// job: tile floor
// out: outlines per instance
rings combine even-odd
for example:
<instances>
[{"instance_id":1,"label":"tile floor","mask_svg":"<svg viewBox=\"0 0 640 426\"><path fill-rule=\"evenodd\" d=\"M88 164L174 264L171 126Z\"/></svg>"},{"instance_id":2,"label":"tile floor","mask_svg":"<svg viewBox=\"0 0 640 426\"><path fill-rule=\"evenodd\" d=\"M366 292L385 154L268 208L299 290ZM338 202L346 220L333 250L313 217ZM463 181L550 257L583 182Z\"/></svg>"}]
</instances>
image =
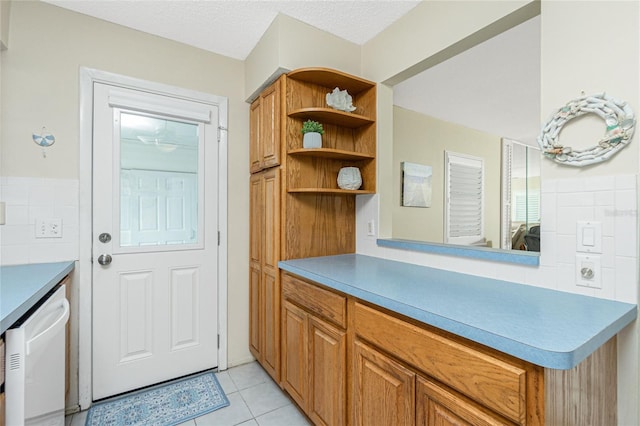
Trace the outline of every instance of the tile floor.
<instances>
[{"instance_id":1,"label":"tile floor","mask_svg":"<svg viewBox=\"0 0 640 426\"><path fill-rule=\"evenodd\" d=\"M217 373L217 378L230 402L229 406L189 421L182 424L188 426L231 426L235 425L248 426L302 426L311 425L307 418L301 413L292 401L273 381L257 362L252 362ZM83 411L66 417L66 426L84 426L87 412Z\"/></svg>"}]
</instances>

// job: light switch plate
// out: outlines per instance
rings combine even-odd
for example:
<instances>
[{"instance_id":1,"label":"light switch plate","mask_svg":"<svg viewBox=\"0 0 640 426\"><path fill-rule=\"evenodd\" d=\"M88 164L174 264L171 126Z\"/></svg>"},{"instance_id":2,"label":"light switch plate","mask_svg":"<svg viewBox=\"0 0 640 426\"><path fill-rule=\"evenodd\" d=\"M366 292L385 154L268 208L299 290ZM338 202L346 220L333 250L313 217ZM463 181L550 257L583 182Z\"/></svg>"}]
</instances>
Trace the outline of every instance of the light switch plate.
<instances>
[{"instance_id":1,"label":"light switch plate","mask_svg":"<svg viewBox=\"0 0 640 426\"><path fill-rule=\"evenodd\" d=\"M602 253L602 226L601 222L591 221L578 221L576 228L576 251L584 253Z\"/></svg>"}]
</instances>

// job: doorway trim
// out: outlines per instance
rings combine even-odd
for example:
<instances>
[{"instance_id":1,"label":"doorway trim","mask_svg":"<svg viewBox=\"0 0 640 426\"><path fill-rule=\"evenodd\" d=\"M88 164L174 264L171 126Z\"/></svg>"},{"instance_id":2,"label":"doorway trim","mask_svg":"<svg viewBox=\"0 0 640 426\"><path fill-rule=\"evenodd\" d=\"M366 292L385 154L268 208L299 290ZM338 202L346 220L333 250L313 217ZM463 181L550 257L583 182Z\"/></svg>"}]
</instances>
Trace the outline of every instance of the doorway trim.
<instances>
[{"instance_id":1,"label":"doorway trim","mask_svg":"<svg viewBox=\"0 0 640 426\"><path fill-rule=\"evenodd\" d=\"M78 400L81 411L89 408L92 403L92 277L91 259L92 255L92 167L93 145L92 137L93 117L93 84L97 82L179 98L218 106L220 112L218 134L219 151L218 160L218 230L220 234L218 253L218 331L219 336L218 359L218 370L227 370L227 296L228 292L227 273L227 242L228 238L227 219L227 165L228 139L227 133L228 123L228 99L224 97L130 77L85 67L80 67L79 131L80 135L79 156L79 259L76 273L79 299L78 306Z\"/></svg>"}]
</instances>

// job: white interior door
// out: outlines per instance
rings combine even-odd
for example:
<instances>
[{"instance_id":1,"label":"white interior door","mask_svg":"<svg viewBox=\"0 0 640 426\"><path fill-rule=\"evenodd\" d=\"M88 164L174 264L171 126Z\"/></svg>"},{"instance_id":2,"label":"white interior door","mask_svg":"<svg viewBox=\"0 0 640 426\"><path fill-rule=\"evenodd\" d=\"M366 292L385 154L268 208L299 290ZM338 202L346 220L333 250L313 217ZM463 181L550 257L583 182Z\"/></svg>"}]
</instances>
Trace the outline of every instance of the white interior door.
<instances>
[{"instance_id":1,"label":"white interior door","mask_svg":"<svg viewBox=\"0 0 640 426\"><path fill-rule=\"evenodd\" d=\"M218 346L218 205L218 110L215 106L96 83L94 87L93 146L93 252L92 365L93 399L95 400L217 366Z\"/></svg>"}]
</instances>

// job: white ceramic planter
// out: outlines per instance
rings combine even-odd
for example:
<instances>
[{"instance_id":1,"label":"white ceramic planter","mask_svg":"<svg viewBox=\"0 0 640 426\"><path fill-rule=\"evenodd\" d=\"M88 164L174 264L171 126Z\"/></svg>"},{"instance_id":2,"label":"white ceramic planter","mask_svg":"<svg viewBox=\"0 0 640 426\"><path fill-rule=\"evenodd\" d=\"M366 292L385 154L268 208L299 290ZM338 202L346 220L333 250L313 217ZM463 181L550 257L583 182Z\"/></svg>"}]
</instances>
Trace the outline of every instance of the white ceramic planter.
<instances>
[{"instance_id":1,"label":"white ceramic planter","mask_svg":"<svg viewBox=\"0 0 640 426\"><path fill-rule=\"evenodd\" d=\"M303 135L303 148L321 148L322 146L322 136L320 133L314 132L308 132Z\"/></svg>"}]
</instances>

